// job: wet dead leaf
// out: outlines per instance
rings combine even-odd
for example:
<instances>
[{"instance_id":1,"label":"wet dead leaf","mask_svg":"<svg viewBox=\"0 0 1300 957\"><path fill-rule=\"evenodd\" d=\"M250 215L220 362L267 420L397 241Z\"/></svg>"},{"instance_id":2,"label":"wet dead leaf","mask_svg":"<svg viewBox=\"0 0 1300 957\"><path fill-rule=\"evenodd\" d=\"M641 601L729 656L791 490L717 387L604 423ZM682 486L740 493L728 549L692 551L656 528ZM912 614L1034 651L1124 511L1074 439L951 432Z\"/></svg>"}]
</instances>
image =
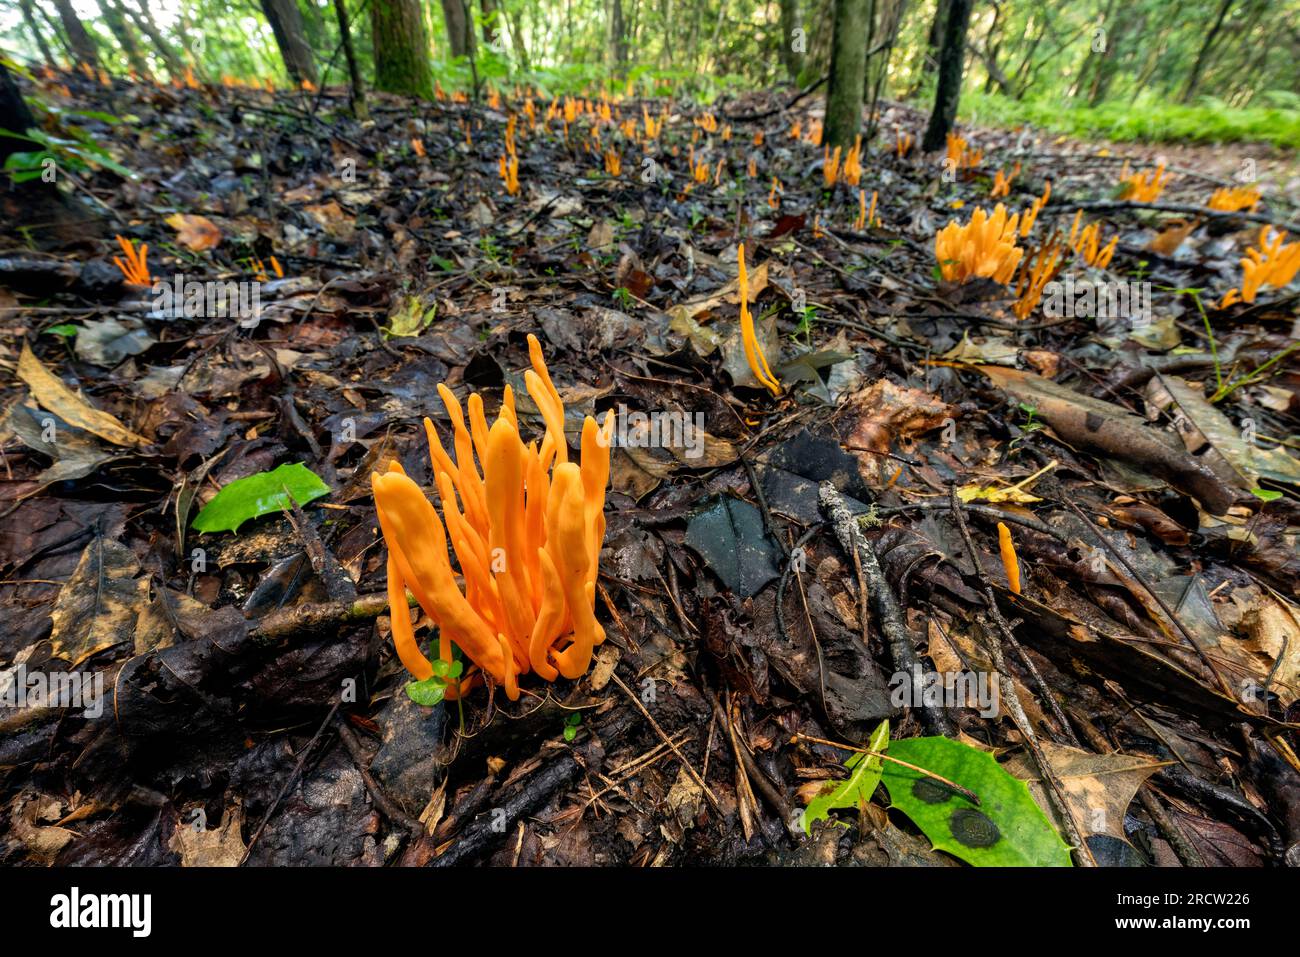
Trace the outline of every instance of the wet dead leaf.
<instances>
[{"instance_id":1,"label":"wet dead leaf","mask_svg":"<svg viewBox=\"0 0 1300 957\"><path fill-rule=\"evenodd\" d=\"M1038 417L1049 424L1060 438L1071 445L1126 462L1166 481L1176 489L1197 499L1206 510L1217 515L1224 514L1238 497L1208 466L1190 456L1174 436L1150 426L1137 416L1120 406L1093 398L1027 372L998 366L985 365L978 368L997 385L1021 402L1033 406Z\"/></svg>"},{"instance_id":2,"label":"wet dead leaf","mask_svg":"<svg viewBox=\"0 0 1300 957\"><path fill-rule=\"evenodd\" d=\"M177 240L180 244L193 251L205 251L216 247L221 242L222 236L220 229L210 220L200 215L178 213L166 218L165 222L177 231Z\"/></svg>"},{"instance_id":3,"label":"wet dead leaf","mask_svg":"<svg viewBox=\"0 0 1300 957\"><path fill-rule=\"evenodd\" d=\"M175 829L169 846L180 855L182 867L238 867L247 852L241 836L243 813L240 804L234 804L223 812L221 824L217 828L209 830L202 826L200 817L183 823Z\"/></svg>"},{"instance_id":4,"label":"wet dead leaf","mask_svg":"<svg viewBox=\"0 0 1300 957\"><path fill-rule=\"evenodd\" d=\"M51 612L52 626L50 641L55 655L68 661L74 666L100 651L133 640L135 626L148 584L145 578L136 579L141 570L134 553L124 544L98 535L85 549L73 574L62 587Z\"/></svg>"},{"instance_id":5,"label":"wet dead leaf","mask_svg":"<svg viewBox=\"0 0 1300 957\"><path fill-rule=\"evenodd\" d=\"M29 386L33 397L42 407L59 416L71 425L96 435L114 444L124 446L141 446L149 444L150 440L131 431L112 415L92 407L67 386L38 360L24 341L18 365L18 376Z\"/></svg>"}]
</instances>

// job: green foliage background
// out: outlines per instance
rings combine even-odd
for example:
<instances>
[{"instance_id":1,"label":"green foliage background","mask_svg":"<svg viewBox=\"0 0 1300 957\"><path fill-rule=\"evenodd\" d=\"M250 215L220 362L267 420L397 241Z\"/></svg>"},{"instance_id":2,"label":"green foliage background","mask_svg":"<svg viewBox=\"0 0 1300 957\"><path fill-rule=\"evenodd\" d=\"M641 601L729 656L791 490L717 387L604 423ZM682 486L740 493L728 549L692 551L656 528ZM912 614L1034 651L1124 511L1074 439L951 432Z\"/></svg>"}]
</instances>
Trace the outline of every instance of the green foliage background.
<instances>
[{"instance_id":1,"label":"green foliage background","mask_svg":"<svg viewBox=\"0 0 1300 957\"><path fill-rule=\"evenodd\" d=\"M1300 0L1005 0L976 4L970 27L961 118L1013 124L1025 122L1071 134L1128 139L1220 142L1247 139L1295 148L1300 135ZM481 0L470 0L477 40L474 58L450 59L441 5L424 0L435 77L445 89L470 89L474 77L489 85L531 84L547 96L606 88L646 95L690 96L703 103L747 89L814 80L825 73L829 57L832 0L798 1L794 20L805 32L806 51L796 78L783 65L780 4L735 0L620 0L627 53L621 57L608 35L610 0L497 0L484 10ZM168 42L205 78L287 79L270 29L255 0L169 0L149 8ZM933 75L926 67L936 1L870 0L878 16L902 2L903 16L884 82L884 96L928 107ZM306 35L326 83L347 82L332 0L298 0ZM0 46L20 59L37 60L37 46L20 16L20 3L30 2L48 42L58 53L57 16L52 0L0 0ZM126 59L98 12L97 0L76 0L77 9L111 71L126 72ZM373 76L367 0L346 0L357 50L365 75ZM139 38L159 76L166 76L165 66L145 38ZM494 51L483 39L494 31L502 38Z\"/></svg>"}]
</instances>

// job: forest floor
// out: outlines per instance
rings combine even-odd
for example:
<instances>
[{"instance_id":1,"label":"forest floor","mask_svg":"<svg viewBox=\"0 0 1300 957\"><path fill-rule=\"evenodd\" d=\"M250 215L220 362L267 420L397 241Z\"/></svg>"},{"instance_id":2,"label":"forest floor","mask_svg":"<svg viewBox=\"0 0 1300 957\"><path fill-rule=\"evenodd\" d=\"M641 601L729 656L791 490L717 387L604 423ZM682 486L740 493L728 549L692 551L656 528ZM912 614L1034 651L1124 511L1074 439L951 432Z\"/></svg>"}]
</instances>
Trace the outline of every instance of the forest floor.
<instances>
[{"instance_id":1,"label":"forest floor","mask_svg":"<svg viewBox=\"0 0 1300 957\"><path fill-rule=\"evenodd\" d=\"M30 216L1 250L0 665L33 673L97 676L103 708L14 707L0 719L3 863L669 865L699 863L1254 865L1300 859L1300 551L1300 370L1294 350L1298 295L1265 287L1254 303L1217 308L1266 222L1297 232L1297 158L1264 148L1104 145L1011 130L963 130L980 161L945 177L942 157L897 149L897 133L921 138L924 115L887 105L858 186L826 186L814 99L783 111L788 94L756 94L711 114L659 101L614 103L608 120L580 108L570 122L516 96L492 105L370 97L371 122L358 123L339 95L96 84L76 75L46 77L34 99L121 118L72 117L134 175L78 175L75 211ZM550 684L525 675L517 702L480 685L458 702L415 705L391 641L384 554L369 477L395 458L423 487L434 485L421 418L449 427L435 386L482 393L491 416L512 384L526 435L542 429L523 387L528 333L537 335L571 416L621 409L596 607L608 637L584 678ZM1060 279L1150 285L1150 315L1014 314L1015 286L939 279L934 233L991 201L992 175L1020 163L1005 203L1022 213L1052 187L1023 243L1027 256L1069 234L1077 210L1118 246L1104 270L1064 247ZM890 801L851 759L887 718L890 749L943 735L1021 781L1074 854L1025 839L1033 812L992 798L994 770L957 765L951 791L901 793L897 764L884 771ZM122 283L114 234L146 243L152 278L259 282L253 319L160 314L151 290ZM191 524L223 485L291 463L304 463L331 491L288 512L278 494L235 530L199 532ZM744 241L758 339L782 388L773 395L751 373L738 323L737 246ZM1265 196L1252 213L1216 214L1201 209L1252 158ZM1168 156L1168 185L1153 204L1114 201L1123 161L1143 171ZM983 793L975 833L924 813ZM963 685L900 700L913 666ZM498 168L512 114L520 191L508 196ZM645 441L636 412L682 428L676 441ZM828 521L827 494L864 519Z\"/></svg>"}]
</instances>

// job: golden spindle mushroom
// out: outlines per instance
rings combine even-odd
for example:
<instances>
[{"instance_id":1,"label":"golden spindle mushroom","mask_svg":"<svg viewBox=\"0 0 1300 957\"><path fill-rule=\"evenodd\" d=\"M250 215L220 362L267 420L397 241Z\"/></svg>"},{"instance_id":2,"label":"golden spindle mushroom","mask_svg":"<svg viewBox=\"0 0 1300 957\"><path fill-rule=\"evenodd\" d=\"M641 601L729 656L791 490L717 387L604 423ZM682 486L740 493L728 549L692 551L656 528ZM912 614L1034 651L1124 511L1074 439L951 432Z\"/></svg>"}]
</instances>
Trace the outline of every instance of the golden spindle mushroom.
<instances>
[{"instance_id":1,"label":"golden spindle mushroom","mask_svg":"<svg viewBox=\"0 0 1300 957\"><path fill-rule=\"evenodd\" d=\"M1000 521L997 526L998 531L999 547L1001 558L1008 581L1008 588L1017 595L1021 594L1021 588L1020 571L1014 544L1009 528Z\"/></svg>"}]
</instances>

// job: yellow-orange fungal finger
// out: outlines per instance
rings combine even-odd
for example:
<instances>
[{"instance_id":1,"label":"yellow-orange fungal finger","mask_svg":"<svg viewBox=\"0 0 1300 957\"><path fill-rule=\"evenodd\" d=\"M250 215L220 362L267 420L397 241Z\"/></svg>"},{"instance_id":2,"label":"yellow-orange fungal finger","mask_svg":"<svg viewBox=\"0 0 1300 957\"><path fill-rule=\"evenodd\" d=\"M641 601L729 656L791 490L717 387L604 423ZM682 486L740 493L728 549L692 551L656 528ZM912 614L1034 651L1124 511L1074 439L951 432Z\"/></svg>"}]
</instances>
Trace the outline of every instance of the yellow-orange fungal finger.
<instances>
[{"instance_id":1,"label":"yellow-orange fungal finger","mask_svg":"<svg viewBox=\"0 0 1300 957\"><path fill-rule=\"evenodd\" d=\"M482 397L477 393L472 393L467 402L468 417L473 444L479 462L484 462L486 453L488 429Z\"/></svg>"},{"instance_id":2,"label":"yellow-orange fungal finger","mask_svg":"<svg viewBox=\"0 0 1300 957\"><path fill-rule=\"evenodd\" d=\"M532 631L533 619L524 530L524 474L523 449L517 434L507 421L498 420L489 432L486 468L487 476L487 500L489 516L489 561L499 589L509 629L508 634L514 647L526 649Z\"/></svg>"},{"instance_id":3,"label":"yellow-orange fungal finger","mask_svg":"<svg viewBox=\"0 0 1300 957\"><path fill-rule=\"evenodd\" d=\"M439 384L437 389L452 422L454 447L456 454L455 484L464 504L465 514L481 533L486 530L486 503L481 476L475 461L472 438L466 426L460 405L455 396L445 384Z\"/></svg>"},{"instance_id":4,"label":"yellow-orange fungal finger","mask_svg":"<svg viewBox=\"0 0 1300 957\"><path fill-rule=\"evenodd\" d=\"M451 476L454 484L459 478L458 468L443 446L431 419L424 417L423 422L430 453L432 467L435 475L445 472Z\"/></svg>"},{"instance_id":5,"label":"yellow-orange fungal finger","mask_svg":"<svg viewBox=\"0 0 1300 957\"><path fill-rule=\"evenodd\" d=\"M541 349L540 343L534 335L528 334L528 344L531 364L533 369L542 381L547 392L558 406L562 409L563 405L560 395L552 380Z\"/></svg>"},{"instance_id":6,"label":"yellow-orange fungal finger","mask_svg":"<svg viewBox=\"0 0 1300 957\"><path fill-rule=\"evenodd\" d=\"M542 585L542 598L541 607L530 639L529 654L532 669L547 681L554 681L559 673L549 659L551 646L561 633L566 609L562 582L553 562L545 549L538 549L538 560Z\"/></svg>"},{"instance_id":7,"label":"yellow-orange fungal finger","mask_svg":"<svg viewBox=\"0 0 1300 957\"><path fill-rule=\"evenodd\" d=\"M737 283L740 306L740 316L742 340L747 362L758 383L776 394L781 390L779 384L772 376L757 340L754 324L748 305L748 274L745 262L744 243L738 244L738 278Z\"/></svg>"},{"instance_id":8,"label":"yellow-orange fungal finger","mask_svg":"<svg viewBox=\"0 0 1300 957\"><path fill-rule=\"evenodd\" d=\"M452 422L454 447L456 452L456 463L463 479L469 477L480 478L473 451L473 445L459 401L449 387L440 382L437 390Z\"/></svg>"},{"instance_id":9,"label":"yellow-orange fungal finger","mask_svg":"<svg viewBox=\"0 0 1300 957\"><path fill-rule=\"evenodd\" d=\"M486 546L453 506L449 508L444 504L444 517L446 521L448 536L451 540L466 583L466 598L487 621L489 628L500 629L505 627L505 617L496 584L489 573L489 564ZM439 485L446 503L448 499L449 490L442 488L451 482L446 475L439 475Z\"/></svg>"},{"instance_id":10,"label":"yellow-orange fungal finger","mask_svg":"<svg viewBox=\"0 0 1300 957\"><path fill-rule=\"evenodd\" d=\"M372 477L376 507L391 555L395 556L402 575L426 612L444 632L448 632L474 662L501 681L503 664L495 637L456 586L447 555L447 543L441 520L416 484L404 475L390 473Z\"/></svg>"},{"instance_id":11,"label":"yellow-orange fungal finger","mask_svg":"<svg viewBox=\"0 0 1300 957\"><path fill-rule=\"evenodd\" d=\"M585 420L582 441L582 480L584 499L584 518L587 526L589 567L588 582L594 582L598 572L599 555L605 533L605 519L603 511L606 487L608 483L613 425L613 410L606 412L604 424L598 427L590 416Z\"/></svg>"},{"instance_id":12,"label":"yellow-orange fungal finger","mask_svg":"<svg viewBox=\"0 0 1300 957\"><path fill-rule=\"evenodd\" d=\"M440 473L436 479L443 504L443 514L449 533L454 541L458 536L464 536L469 546L468 554L464 557L457 551L457 557L463 568L467 560L479 565L486 571L489 561L487 545L479 534L456 507L455 493L451 478L447 473Z\"/></svg>"},{"instance_id":13,"label":"yellow-orange fungal finger","mask_svg":"<svg viewBox=\"0 0 1300 957\"><path fill-rule=\"evenodd\" d=\"M528 391L538 408L544 420L549 446L555 457L557 463L567 462L567 443L564 430L564 411L562 403L548 392L539 375L531 369L525 372L525 380ZM544 451L548 446L544 440Z\"/></svg>"},{"instance_id":14,"label":"yellow-orange fungal finger","mask_svg":"<svg viewBox=\"0 0 1300 957\"><path fill-rule=\"evenodd\" d=\"M514 660L512 648L504 634L498 634L497 639L503 658L506 663L503 682L508 699L512 701L518 700L520 694L517 681L518 669Z\"/></svg>"},{"instance_id":15,"label":"yellow-orange fungal finger","mask_svg":"<svg viewBox=\"0 0 1300 957\"><path fill-rule=\"evenodd\" d=\"M592 604L587 591L588 561L586 543L585 509L579 469L570 462L556 467L552 482L552 499L548 507L548 549L558 572L574 631L572 645L554 656L559 673L568 678L579 678L589 667L594 646L604 640L603 630L596 621Z\"/></svg>"},{"instance_id":16,"label":"yellow-orange fungal finger","mask_svg":"<svg viewBox=\"0 0 1300 957\"><path fill-rule=\"evenodd\" d=\"M997 525L1000 555L1008 581L1009 589L1017 595L1021 594L1021 588L1020 571L1013 540L1008 527L1000 521Z\"/></svg>"},{"instance_id":17,"label":"yellow-orange fungal finger","mask_svg":"<svg viewBox=\"0 0 1300 957\"><path fill-rule=\"evenodd\" d=\"M392 635L395 649L402 664L417 680L425 680L433 675L433 670L430 661L419 651L410 618L410 610L407 603L405 583L391 549L387 561L388 594Z\"/></svg>"},{"instance_id":18,"label":"yellow-orange fungal finger","mask_svg":"<svg viewBox=\"0 0 1300 957\"><path fill-rule=\"evenodd\" d=\"M549 494L550 477L542 467L534 444L530 444L524 451L525 469L525 498L524 529L525 547L529 556L535 556L546 542L545 521L546 504ZM534 613L539 613L542 602L542 587L541 576L536 573L536 563L530 566L530 591Z\"/></svg>"},{"instance_id":19,"label":"yellow-orange fungal finger","mask_svg":"<svg viewBox=\"0 0 1300 957\"><path fill-rule=\"evenodd\" d=\"M511 386L507 384L504 389L502 406L498 416L509 422L518 432L519 428L516 409L514 392Z\"/></svg>"}]
</instances>

